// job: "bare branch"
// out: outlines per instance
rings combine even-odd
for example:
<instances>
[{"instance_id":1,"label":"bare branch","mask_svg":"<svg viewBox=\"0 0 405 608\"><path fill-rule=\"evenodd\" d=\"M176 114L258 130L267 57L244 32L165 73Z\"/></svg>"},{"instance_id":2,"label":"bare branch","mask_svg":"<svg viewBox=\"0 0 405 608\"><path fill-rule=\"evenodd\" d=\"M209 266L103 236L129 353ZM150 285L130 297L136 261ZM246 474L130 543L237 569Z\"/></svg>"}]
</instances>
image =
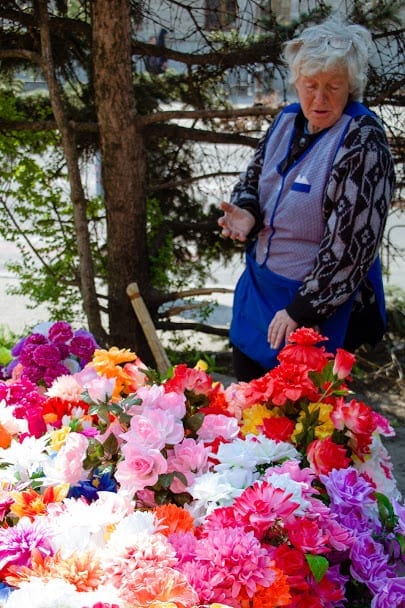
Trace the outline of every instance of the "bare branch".
<instances>
[{"instance_id":1,"label":"bare branch","mask_svg":"<svg viewBox=\"0 0 405 608\"><path fill-rule=\"evenodd\" d=\"M159 321L155 323L156 329L160 329L166 331L179 331L190 330L199 332L211 335L215 335L219 336L228 337L230 331L226 328L211 326L204 324L196 322L181 322L177 323L170 321Z\"/></svg>"}]
</instances>

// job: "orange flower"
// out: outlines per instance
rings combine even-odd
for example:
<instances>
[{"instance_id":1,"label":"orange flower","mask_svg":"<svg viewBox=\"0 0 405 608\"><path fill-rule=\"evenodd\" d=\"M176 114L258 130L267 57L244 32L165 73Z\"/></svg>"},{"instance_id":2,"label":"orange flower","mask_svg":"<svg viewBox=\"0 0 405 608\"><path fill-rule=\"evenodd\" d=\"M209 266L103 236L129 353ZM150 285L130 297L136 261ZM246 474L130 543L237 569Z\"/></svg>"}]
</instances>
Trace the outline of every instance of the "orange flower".
<instances>
[{"instance_id":1,"label":"orange flower","mask_svg":"<svg viewBox=\"0 0 405 608\"><path fill-rule=\"evenodd\" d=\"M288 578L279 568L274 568L275 579L271 586L267 587L259 586L251 604L252 608L277 608L289 605L292 599L288 582Z\"/></svg>"},{"instance_id":2,"label":"orange flower","mask_svg":"<svg viewBox=\"0 0 405 608\"><path fill-rule=\"evenodd\" d=\"M50 487L46 489L43 495L41 495L31 488L27 490L20 492L15 491L10 493L14 501L10 508L11 513L20 518L24 516L28 517L32 520L39 515L43 515L47 513L47 505L51 503L62 501L67 495L69 488L69 484L62 484L55 487Z\"/></svg>"},{"instance_id":3,"label":"orange flower","mask_svg":"<svg viewBox=\"0 0 405 608\"><path fill-rule=\"evenodd\" d=\"M0 424L0 448L6 449L10 447L12 438L12 436L2 424Z\"/></svg>"},{"instance_id":4,"label":"orange flower","mask_svg":"<svg viewBox=\"0 0 405 608\"><path fill-rule=\"evenodd\" d=\"M113 393L113 400L119 399L123 393L128 395L134 379L125 371L121 365L133 361L137 359L137 355L128 349L119 349L116 347L112 347L108 350L97 349L94 353L91 364L96 370L98 374L110 378L115 378L116 381Z\"/></svg>"},{"instance_id":5,"label":"orange flower","mask_svg":"<svg viewBox=\"0 0 405 608\"><path fill-rule=\"evenodd\" d=\"M68 558L64 558L58 553L53 556L48 556L42 557L38 550L34 549L32 553L32 568L17 566L10 568L10 573L6 578L8 584L15 587L19 587L24 582L28 581L33 577L48 581L57 578L64 580L74 585L79 592L87 592L95 589L101 584L103 573L103 569L98 559L94 559L94 553L90 552L81 555L73 554Z\"/></svg>"},{"instance_id":6,"label":"orange flower","mask_svg":"<svg viewBox=\"0 0 405 608\"><path fill-rule=\"evenodd\" d=\"M194 521L192 516L184 509L173 504L159 505L155 509L156 516L163 528L158 531L167 537L174 532L193 532Z\"/></svg>"}]
</instances>

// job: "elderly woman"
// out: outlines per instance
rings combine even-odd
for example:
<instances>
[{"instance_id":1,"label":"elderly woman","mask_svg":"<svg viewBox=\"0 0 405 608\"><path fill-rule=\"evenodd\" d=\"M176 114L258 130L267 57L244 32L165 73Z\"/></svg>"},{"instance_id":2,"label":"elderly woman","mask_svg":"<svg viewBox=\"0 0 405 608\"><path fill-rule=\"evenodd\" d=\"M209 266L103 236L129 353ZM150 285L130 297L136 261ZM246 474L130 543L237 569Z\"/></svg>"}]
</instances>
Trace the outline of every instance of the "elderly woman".
<instances>
[{"instance_id":1,"label":"elderly woman","mask_svg":"<svg viewBox=\"0 0 405 608\"><path fill-rule=\"evenodd\" d=\"M248 381L263 374L276 365L279 350L298 326L314 326L328 339L327 349L333 352L338 346L353 350L364 343L375 345L382 337L385 327L384 296L378 254L394 184L393 162L385 134L377 117L360 102L365 86L371 36L365 28L331 20L305 29L299 37L285 43L285 57L299 101L286 107L278 116L259 144L253 159L232 192L231 203L221 203L224 214L219 220L223 236L248 242L245 269L238 282L235 292L230 338L233 348L234 370L238 379Z\"/></svg>"}]
</instances>

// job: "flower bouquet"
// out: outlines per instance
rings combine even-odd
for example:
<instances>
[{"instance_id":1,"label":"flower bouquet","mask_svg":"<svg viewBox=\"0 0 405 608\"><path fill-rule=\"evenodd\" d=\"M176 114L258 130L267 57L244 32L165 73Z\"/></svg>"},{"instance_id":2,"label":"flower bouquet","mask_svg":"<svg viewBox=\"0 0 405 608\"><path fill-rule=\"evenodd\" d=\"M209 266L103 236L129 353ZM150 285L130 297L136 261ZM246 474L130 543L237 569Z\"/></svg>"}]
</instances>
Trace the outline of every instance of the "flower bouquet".
<instances>
[{"instance_id":1,"label":"flower bouquet","mask_svg":"<svg viewBox=\"0 0 405 608\"><path fill-rule=\"evenodd\" d=\"M4 608L181 608L205 607L254 608L405 608L405 509L392 472L392 464L381 438L395 434L387 420L351 394L348 387L354 356L341 349L333 357L323 345L325 338L310 328L297 329L279 355L280 365L257 380L225 386L214 381L201 366L177 365L162 379L128 349L101 350L87 332L76 334L66 322L59 322L26 336L12 351L13 359L0 383L0 605Z\"/></svg>"}]
</instances>

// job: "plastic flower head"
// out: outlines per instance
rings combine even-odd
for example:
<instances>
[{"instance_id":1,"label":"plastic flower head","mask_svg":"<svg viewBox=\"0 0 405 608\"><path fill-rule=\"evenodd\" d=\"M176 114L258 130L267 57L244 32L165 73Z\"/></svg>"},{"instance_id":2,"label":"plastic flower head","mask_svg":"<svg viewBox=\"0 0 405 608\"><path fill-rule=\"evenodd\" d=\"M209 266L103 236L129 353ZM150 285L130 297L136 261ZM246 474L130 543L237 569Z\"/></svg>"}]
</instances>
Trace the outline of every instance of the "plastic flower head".
<instances>
[{"instance_id":1,"label":"plastic flower head","mask_svg":"<svg viewBox=\"0 0 405 608\"><path fill-rule=\"evenodd\" d=\"M51 386L47 389L45 393L47 397L58 397L67 401L72 402L78 402L81 398L81 394L84 390L77 380L74 375L63 375L58 377L52 382Z\"/></svg>"},{"instance_id":2,"label":"plastic flower head","mask_svg":"<svg viewBox=\"0 0 405 608\"><path fill-rule=\"evenodd\" d=\"M263 429L266 421L268 424L270 421L269 427L271 427L271 422L269 419L275 418L275 413L267 408L265 404L256 404L243 410L242 415L242 425L240 431L243 435L254 434L259 434Z\"/></svg>"},{"instance_id":3,"label":"plastic flower head","mask_svg":"<svg viewBox=\"0 0 405 608\"><path fill-rule=\"evenodd\" d=\"M91 400L96 403L104 403L109 401L113 394L115 386L115 378L108 378L102 375L100 376L97 372L91 365L87 365L83 370L74 374L74 378L77 382L82 392L87 392Z\"/></svg>"},{"instance_id":4,"label":"plastic flower head","mask_svg":"<svg viewBox=\"0 0 405 608\"><path fill-rule=\"evenodd\" d=\"M146 536L152 536L155 532L160 531L160 526L159 522L151 511L137 511L129 513L118 522L116 522L115 528L111 533L107 543L107 550L115 554L124 554L128 547L135 546L139 543L139 539L145 540Z\"/></svg>"},{"instance_id":5,"label":"plastic flower head","mask_svg":"<svg viewBox=\"0 0 405 608\"><path fill-rule=\"evenodd\" d=\"M119 349L116 347L112 347L108 350L96 349L90 364L100 376L105 376L111 379L115 379L115 387L113 393L113 398L118 399L123 395L128 395L132 382L132 378L123 369L122 364L136 360L136 354L127 349Z\"/></svg>"},{"instance_id":6,"label":"plastic flower head","mask_svg":"<svg viewBox=\"0 0 405 608\"><path fill-rule=\"evenodd\" d=\"M190 608L198 603L198 595L185 576L177 570L166 566L153 566L134 568L128 573L124 563L122 569L116 568L115 577L116 584L120 597L127 602L129 606L157 608L160 606L173 606L176 608Z\"/></svg>"},{"instance_id":7,"label":"plastic flower head","mask_svg":"<svg viewBox=\"0 0 405 608\"><path fill-rule=\"evenodd\" d=\"M237 526L233 528L210 530L208 534L203 536L196 546L196 556L194 562L185 562L183 568L188 579L199 594L201 602L224 601L232 606L240 605L238 601L243 598L253 598L259 586L269 587L274 581L276 577L272 562L267 551L254 536L252 532L248 532L242 527Z\"/></svg>"},{"instance_id":8,"label":"plastic flower head","mask_svg":"<svg viewBox=\"0 0 405 608\"><path fill-rule=\"evenodd\" d=\"M356 360L356 357L351 353L341 348L337 348L333 366L333 373L337 378L341 380L345 378L349 375Z\"/></svg>"},{"instance_id":9,"label":"plastic flower head","mask_svg":"<svg viewBox=\"0 0 405 608\"><path fill-rule=\"evenodd\" d=\"M171 392L171 391L184 393L185 390L192 391L197 394L202 394L207 395L211 390L213 381L211 377L204 371L196 367L191 369L184 364L180 364L174 367L172 377L165 382L164 387L167 392Z\"/></svg>"},{"instance_id":10,"label":"plastic flower head","mask_svg":"<svg viewBox=\"0 0 405 608\"><path fill-rule=\"evenodd\" d=\"M198 438L206 443L212 443L217 437L221 437L224 440L231 440L237 437L239 433L239 427L238 422L235 418L220 414L206 414L204 418L203 422L197 433Z\"/></svg>"},{"instance_id":11,"label":"plastic flower head","mask_svg":"<svg viewBox=\"0 0 405 608\"><path fill-rule=\"evenodd\" d=\"M40 477L43 467L49 460L49 456L46 451L48 438L45 434L44 436L39 438L31 437L25 437L21 443L18 442L13 439L8 449L0 449L0 460L3 464L2 473L2 481L7 482L11 484L30 483L33 477Z\"/></svg>"},{"instance_id":12,"label":"plastic flower head","mask_svg":"<svg viewBox=\"0 0 405 608\"><path fill-rule=\"evenodd\" d=\"M18 357L18 363L21 367L21 376L29 379L34 383L49 387L57 377L77 371L89 361L97 345L92 335L85 330L73 331L69 324L63 321L52 323L41 324L35 327L32 333L19 343L18 347L12 353Z\"/></svg>"},{"instance_id":13,"label":"plastic flower head","mask_svg":"<svg viewBox=\"0 0 405 608\"><path fill-rule=\"evenodd\" d=\"M30 487L27 490L19 492L15 491L10 493L13 500L13 502L10 506L10 512L15 516L20 518L24 517L28 517L32 520L37 516L47 513L47 506L49 503L62 501L67 495L69 484L62 484L59 486L52 486L46 489L42 495Z\"/></svg>"},{"instance_id":14,"label":"plastic flower head","mask_svg":"<svg viewBox=\"0 0 405 608\"><path fill-rule=\"evenodd\" d=\"M293 480L287 470L284 472L283 468L279 466L275 466L266 470L263 479L274 487L283 489L290 494L293 501L297 503L297 507L295 511L295 515L304 515L307 510L311 507L311 502L306 497L307 484Z\"/></svg>"},{"instance_id":15,"label":"plastic flower head","mask_svg":"<svg viewBox=\"0 0 405 608\"><path fill-rule=\"evenodd\" d=\"M388 564L389 556L384 552L384 547L373 539L371 534L364 533L357 537L350 551L351 565L350 570L353 577L356 580L367 585L372 592L378 591L381 585L386 578L393 576L392 568Z\"/></svg>"},{"instance_id":16,"label":"plastic flower head","mask_svg":"<svg viewBox=\"0 0 405 608\"><path fill-rule=\"evenodd\" d=\"M326 475L321 474L320 479L326 488L331 504L331 509L335 511L350 511L354 508L358 508L365 510L369 507L374 505L375 501L374 494L374 489L371 483L361 476L355 468L352 467L344 469L336 469L331 471Z\"/></svg>"},{"instance_id":17,"label":"plastic flower head","mask_svg":"<svg viewBox=\"0 0 405 608\"><path fill-rule=\"evenodd\" d=\"M334 442L331 437L322 440L316 439L310 443L307 449L307 458L314 471L319 475L328 473L335 469L347 468L351 464L351 460L347 455L347 450L345 447Z\"/></svg>"},{"instance_id":18,"label":"plastic flower head","mask_svg":"<svg viewBox=\"0 0 405 608\"><path fill-rule=\"evenodd\" d=\"M328 339L312 328L300 327L290 334L287 345L279 352L278 358L281 363L287 362L291 364L303 364L308 370L315 371L321 371L333 356L331 353L327 353L324 346L319 346L319 342L323 342Z\"/></svg>"},{"instance_id":19,"label":"plastic flower head","mask_svg":"<svg viewBox=\"0 0 405 608\"><path fill-rule=\"evenodd\" d=\"M370 446L370 453L366 458L361 460L355 459L355 465L358 472L366 478L372 481L375 490L391 498L400 499L400 493L397 486L397 482L393 474L393 464L387 449L383 442L379 434L373 434Z\"/></svg>"},{"instance_id":20,"label":"plastic flower head","mask_svg":"<svg viewBox=\"0 0 405 608\"><path fill-rule=\"evenodd\" d=\"M216 458L220 463L215 470L222 470L225 465L229 467L236 466L242 467L253 470L259 465L269 465L277 463L289 458L300 458L300 455L294 446L288 443L278 442L261 435L249 435L244 439L236 439L231 443L222 443L217 451Z\"/></svg>"},{"instance_id":21,"label":"plastic flower head","mask_svg":"<svg viewBox=\"0 0 405 608\"><path fill-rule=\"evenodd\" d=\"M307 398L311 401L315 402L319 400L320 395L319 390L309 376L309 370L306 365L293 363L286 361L271 370L261 378L251 381L246 389L246 393L247 399L253 399L255 403L260 402L270 402L276 406L285 406L288 401L295 402L303 398Z\"/></svg>"},{"instance_id":22,"label":"plastic flower head","mask_svg":"<svg viewBox=\"0 0 405 608\"><path fill-rule=\"evenodd\" d=\"M234 497L240 495L244 488L252 483L254 478L252 473L241 468L231 470L231 474L227 471L223 473L208 472L196 478L188 490L194 500L191 504L185 506L194 518L196 524L201 523L207 515L219 506L227 505L231 504Z\"/></svg>"},{"instance_id":23,"label":"plastic flower head","mask_svg":"<svg viewBox=\"0 0 405 608\"><path fill-rule=\"evenodd\" d=\"M57 453L54 459L50 460L44 464L44 472L49 481L63 483L75 484L87 475L83 467L83 462L86 457L89 441L82 433L69 432L66 437L65 443Z\"/></svg>"},{"instance_id":24,"label":"plastic flower head","mask_svg":"<svg viewBox=\"0 0 405 608\"><path fill-rule=\"evenodd\" d=\"M173 504L168 504L157 506L154 511L156 520L159 522L159 532L167 536L180 532L189 532L194 530L194 521L189 512Z\"/></svg>"},{"instance_id":25,"label":"plastic flower head","mask_svg":"<svg viewBox=\"0 0 405 608\"><path fill-rule=\"evenodd\" d=\"M135 443L141 447L156 449L162 449L166 444L171 445L175 445L182 441L184 437L184 428L181 420L176 417L168 410L160 409L144 408L143 413L139 414L133 416L130 423L130 431L121 435L125 442Z\"/></svg>"},{"instance_id":26,"label":"plastic flower head","mask_svg":"<svg viewBox=\"0 0 405 608\"><path fill-rule=\"evenodd\" d=\"M395 607L402 608L405 604L404 597L405 599L405 577L390 577L379 581L379 587L372 602L372 608L391 608Z\"/></svg>"},{"instance_id":27,"label":"plastic flower head","mask_svg":"<svg viewBox=\"0 0 405 608\"><path fill-rule=\"evenodd\" d=\"M24 607L35 608L83 608L86 606L93 608L99 601L99 606L105 608L129 608L127 604L120 598L117 590L108 585L101 585L96 591L86 592L78 592L75 586L64 580L56 578L49 580L42 580L38 578L33 578L28 582L22 584L20 588L12 592L3 608L20 608Z\"/></svg>"},{"instance_id":28,"label":"plastic flower head","mask_svg":"<svg viewBox=\"0 0 405 608\"><path fill-rule=\"evenodd\" d=\"M168 411L178 419L182 419L186 413L186 398L184 394L171 391L165 391L165 388L161 385L140 387L136 394L142 402L141 406L135 406L129 410L129 413L134 414L141 412L145 409L153 410L158 409Z\"/></svg>"},{"instance_id":29,"label":"plastic flower head","mask_svg":"<svg viewBox=\"0 0 405 608\"><path fill-rule=\"evenodd\" d=\"M2 579L11 566L30 566L34 549L44 556L51 555L55 552L52 545L52 533L44 518L40 517L31 521L27 518L22 518L14 527L4 528L0 528L0 571Z\"/></svg>"},{"instance_id":30,"label":"plastic flower head","mask_svg":"<svg viewBox=\"0 0 405 608\"><path fill-rule=\"evenodd\" d=\"M110 492L100 492L98 499L89 504L82 499L66 498L62 504L54 503L48 505L48 515L43 518L47 523L49 530L52 531L55 549L62 552L63 558L76 552L80 553L95 550L104 547L107 535L120 520L127 516L133 506L127 498Z\"/></svg>"},{"instance_id":31,"label":"plastic flower head","mask_svg":"<svg viewBox=\"0 0 405 608\"><path fill-rule=\"evenodd\" d=\"M115 477L120 485L121 491L125 491L129 496L133 496L137 491L145 489L148 486L153 486L158 482L159 475L167 472L167 461L159 450L135 445L131 443L126 443L122 448L122 452L124 459L118 463Z\"/></svg>"},{"instance_id":32,"label":"plastic flower head","mask_svg":"<svg viewBox=\"0 0 405 608\"><path fill-rule=\"evenodd\" d=\"M171 491L177 493L181 493L186 491L188 486L192 485L194 479L201 474L208 471L209 465L208 466L209 450L202 442L197 442L191 438L187 438L167 451L167 469L168 473L181 473L181 478L177 475L173 475L173 480L170 486Z\"/></svg>"},{"instance_id":33,"label":"plastic flower head","mask_svg":"<svg viewBox=\"0 0 405 608\"><path fill-rule=\"evenodd\" d=\"M258 481L244 491L242 495L234 501L234 508L240 519L247 529L251 529L259 539L263 538L269 530L292 520L300 505L295 498L292 492L284 488L275 487L270 483L266 481Z\"/></svg>"}]
</instances>

